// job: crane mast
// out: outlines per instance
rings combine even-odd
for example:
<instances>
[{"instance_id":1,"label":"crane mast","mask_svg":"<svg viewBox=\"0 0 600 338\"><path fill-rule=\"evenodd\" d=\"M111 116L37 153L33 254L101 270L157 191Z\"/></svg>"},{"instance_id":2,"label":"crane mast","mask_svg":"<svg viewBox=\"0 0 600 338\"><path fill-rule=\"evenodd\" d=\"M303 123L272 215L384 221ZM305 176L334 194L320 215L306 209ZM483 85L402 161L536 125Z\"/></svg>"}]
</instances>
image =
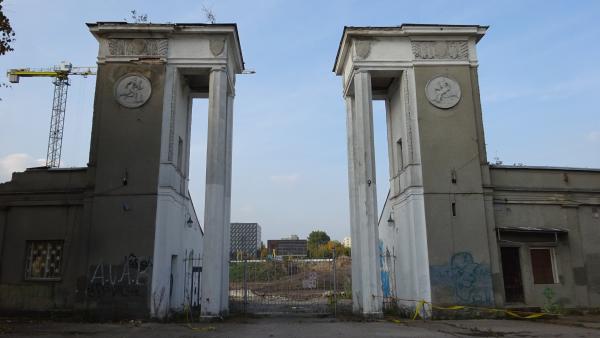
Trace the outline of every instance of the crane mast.
<instances>
[{"instance_id":1,"label":"crane mast","mask_svg":"<svg viewBox=\"0 0 600 338\"><path fill-rule=\"evenodd\" d=\"M32 69L28 68L18 69L12 69L8 71L9 82L18 84L20 77L53 77L54 91L52 109L51 114L49 136L48 140L46 164L47 167L59 167L61 158L63 134L65 117L68 88L70 86L69 75L77 75L85 77L96 74L95 67L73 67L69 62L63 62L59 65L48 69Z\"/></svg>"}]
</instances>

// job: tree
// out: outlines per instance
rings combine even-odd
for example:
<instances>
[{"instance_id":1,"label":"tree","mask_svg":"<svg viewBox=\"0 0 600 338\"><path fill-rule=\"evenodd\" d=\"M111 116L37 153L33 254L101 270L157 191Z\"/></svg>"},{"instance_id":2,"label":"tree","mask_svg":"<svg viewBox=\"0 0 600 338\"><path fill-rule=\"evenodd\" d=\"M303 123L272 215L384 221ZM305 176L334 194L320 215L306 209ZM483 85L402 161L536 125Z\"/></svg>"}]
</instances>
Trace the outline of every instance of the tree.
<instances>
[{"instance_id":1,"label":"tree","mask_svg":"<svg viewBox=\"0 0 600 338\"><path fill-rule=\"evenodd\" d=\"M328 243L331 239L330 238L327 234L326 232L319 230L315 230L310 233L308 237L308 244L309 246L314 245L319 245Z\"/></svg>"},{"instance_id":2,"label":"tree","mask_svg":"<svg viewBox=\"0 0 600 338\"><path fill-rule=\"evenodd\" d=\"M267 247L265 246L263 242L261 242L261 245L259 251L259 256L261 259L265 259L268 255L269 254L268 251Z\"/></svg>"},{"instance_id":3,"label":"tree","mask_svg":"<svg viewBox=\"0 0 600 338\"><path fill-rule=\"evenodd\" d=\"M327 252L326 244L330 241L330 237L323 231L319 230L315 230L310 233L307 239L307 245L309 253L309 256L314 258L319 257L325 257Z\"/></svg>"},{"instance_id":4,"label":"tree","mask_svg":"<svg viewBox=\"0 0 600 338\"><path fill-rule=\"evenodd\" d=\"M3 12L3 8L2 4L3 0L0 0L0 55L4 55L8 52L13 51L11 44L15 41L15 33L12 27L9 19L5 16Z\"/></svg>"}]
</instances>

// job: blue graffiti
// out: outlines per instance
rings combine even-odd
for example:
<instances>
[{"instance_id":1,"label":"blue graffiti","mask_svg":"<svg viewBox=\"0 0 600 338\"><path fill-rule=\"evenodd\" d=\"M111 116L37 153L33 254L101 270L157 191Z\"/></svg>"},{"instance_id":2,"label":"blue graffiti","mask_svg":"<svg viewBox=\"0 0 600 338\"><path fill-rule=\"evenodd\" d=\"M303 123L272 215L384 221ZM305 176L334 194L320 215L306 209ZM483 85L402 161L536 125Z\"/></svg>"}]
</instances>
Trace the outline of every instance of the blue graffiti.
<instances>
[{"instance_id":1,"label":"blue graffiti","mask_svg":"<svg viewBox=\"0 0 600 338\"><path fill-rule=\"evenodd\" d=\"M380 271L381 276L382 288L383 296L386 297L390 297L391 291L390 293L389 271L385 270L384 262L383 241L380 240L379 243L380 268L381 272Z\"/></svg>"},{"instance_id":2,"label":"blue graffiti","mask_svg":"<svg viewBox=\"0 0 600 338\"><path fill-rule=\"evenodd\" d=\"M431 282L434 289L439 288L448 288L452 290L456 301L463 304L486 305L491 305L493 302L491 274L488 265L475 262L471 253L467 252L460 252L453 255L448 265L434 266L430 267Z\"/></svg>"}]
</instances>

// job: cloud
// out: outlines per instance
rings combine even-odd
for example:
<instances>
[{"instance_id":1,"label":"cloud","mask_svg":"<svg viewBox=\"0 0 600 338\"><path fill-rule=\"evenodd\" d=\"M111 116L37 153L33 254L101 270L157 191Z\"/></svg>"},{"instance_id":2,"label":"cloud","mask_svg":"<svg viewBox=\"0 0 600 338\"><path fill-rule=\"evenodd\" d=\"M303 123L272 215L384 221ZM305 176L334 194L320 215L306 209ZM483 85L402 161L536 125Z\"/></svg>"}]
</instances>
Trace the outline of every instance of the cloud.
<instances>
[{"instance_id":1,"label":"cloud","mask_svg":"<svg viewBox=\"0 0 600 338\"><path fill-rule=\"evenodd\" d=\"M296 183L299 179L299 175L294 173L295 174L278 175L274 175L270 177L270 180L274 183L278 185L292 185Z\"/></svg>"},{"instance_id":2,"label":"cloud","mask_svg":"<svg viewBox=\"0 0 600 338\"><path fill-rule=\"evenodd\" d=\"M4 182L10 180L13 172L23 171L27 168L32 167L36 167L45 165L45 159L35 159L31 156L27 154L23 153L13 153L0 158L0 182Z\"/></svg>"},{"instance_id":3,"label":"cloud","mask_svg":"<svg viewBox=\"0 0 600 338\"><path fill-rule=\"evenodd\" d=\"M591 142L599 142L600 140L600 131L591 131L593 132L589 132L586 136L586 139Z\"/></svg>"}]
</instances>

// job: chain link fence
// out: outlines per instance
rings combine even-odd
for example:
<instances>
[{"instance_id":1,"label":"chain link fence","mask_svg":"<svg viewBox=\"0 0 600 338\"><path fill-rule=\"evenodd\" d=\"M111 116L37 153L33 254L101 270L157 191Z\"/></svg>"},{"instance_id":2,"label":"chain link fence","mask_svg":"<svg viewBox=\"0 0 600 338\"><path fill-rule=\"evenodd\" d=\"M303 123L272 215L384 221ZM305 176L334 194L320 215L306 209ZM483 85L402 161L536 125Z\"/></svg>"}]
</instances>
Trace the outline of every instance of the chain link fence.
<instances>
[{"instance_id":1,"label":"chain link fence","mask_svg":"<svg viewBox=\"0 0 600 338\"><path fill-rule=\"evenodd\" d=\"M339 257L334 258L312 259L306 259L287 257L263 260L239 260L230 262L230 283L229 287L230 303L230 312L235 313L274 314L293 313L334 315L340 312L351 311L351 259L345 256Z\"/></svg>"}]
</instances>

